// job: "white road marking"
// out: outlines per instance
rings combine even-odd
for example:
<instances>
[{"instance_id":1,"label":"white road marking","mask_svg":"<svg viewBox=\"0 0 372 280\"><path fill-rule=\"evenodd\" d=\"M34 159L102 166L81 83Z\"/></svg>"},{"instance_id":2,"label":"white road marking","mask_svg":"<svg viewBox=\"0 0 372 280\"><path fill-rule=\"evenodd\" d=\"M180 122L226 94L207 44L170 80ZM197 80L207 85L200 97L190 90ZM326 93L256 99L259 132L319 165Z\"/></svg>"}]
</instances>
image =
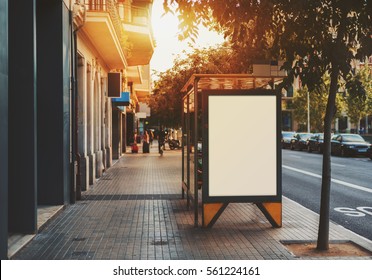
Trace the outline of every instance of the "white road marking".
<instances>
[{"instance_id":1,"label":"white road marking","mask_svg":"<svg viewBox=\"0 0 372 280\"><path fill-rule=\"evenodd\" d=\"M331 163L332 165L341 167L345 167L345 165L335 163Z\"/></svg>"},{"instance_id":2,"label":"white road marking","mask_svg":"<svg viewBox=\"0 0 372 280\"><path fill-rule=\"evenodd\" d=\"M332 182L342 185L347 187L356 189L370 193L372 193L372 189L357 185L339 180L335 179L331 179ZM284 165L282 165L282 167L293 171L307 175L318 178L322 178L322 176L317 174L299 169Z\"/></svg>"},{"instance_id":3,"label":"white road marking","mask_svg":"<svg viewBox=\"0 0 372 280\"><path fill-rule=\"evenodd\" d=\"M290 157L296 158L300 158L299 159L303 157L295 155L290 155Z\"/></svg>"},{"instance_id":4,"label":"white road marking","mask_svg":"<svg viewBox=\"0 0 372 280\"><path fill-rule=\"evenodd\" d=\"M367 162L371 160L367 158L366 158L354 158L352 159L358 161Z\"/></svg>"}]
</instances>

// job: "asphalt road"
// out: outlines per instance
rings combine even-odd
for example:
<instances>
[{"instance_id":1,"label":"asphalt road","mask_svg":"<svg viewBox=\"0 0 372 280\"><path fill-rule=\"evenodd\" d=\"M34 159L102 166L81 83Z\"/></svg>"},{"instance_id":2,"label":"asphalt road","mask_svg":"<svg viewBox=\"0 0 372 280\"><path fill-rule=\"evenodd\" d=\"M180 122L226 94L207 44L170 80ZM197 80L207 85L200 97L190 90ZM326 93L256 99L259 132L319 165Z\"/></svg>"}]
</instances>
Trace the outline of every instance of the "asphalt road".
<instances>
[{"instance_id":1,"label":"asphalt road","mask_svg":"<svg viewBox=\"0 0 372 280\"><path fill-rule=\"evenodd\" d=\"M334 222L368 239L372 240L372 160L365 158L344 158L333 156L331 157L332 169L332 178L330 208L330 219ZM299 203L317 213L319 213L320 205L321 179L322 169L322 156L321 154L287 150L282 150L282 187L283 195Z\"/></svg>"}]
</instances>

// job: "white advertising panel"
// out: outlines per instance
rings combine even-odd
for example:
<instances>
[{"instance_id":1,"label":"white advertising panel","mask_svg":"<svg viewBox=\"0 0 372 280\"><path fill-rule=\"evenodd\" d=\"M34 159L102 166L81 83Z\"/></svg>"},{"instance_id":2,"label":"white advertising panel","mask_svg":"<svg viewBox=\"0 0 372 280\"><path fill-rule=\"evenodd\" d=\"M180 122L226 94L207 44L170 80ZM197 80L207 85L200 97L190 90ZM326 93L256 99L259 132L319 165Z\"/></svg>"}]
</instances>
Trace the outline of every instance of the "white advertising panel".
<instances>
[{"instance_id":1,"label":"white advertising panel","mask_svg":"<svg viewBox=\"0 0 372 280\"><path fill-rule=\"evenodd\" d=\"M146 117L146 112L138 112L137 114L136 112L136 117L140 119L145 119Z\"/></svg>"},{"instance_id":2,"label":"white advertising panel","mask_svg":"<svg viewBox=\"0 0 372 280\"><path fill-rule=\"evenodd\" d=\"M276 96L270 95L266 96L248 95L209 95L208 100L208 122L209 178L209 196L273 196L277 195L277 103Z\"/></svg>"}]
</instances>

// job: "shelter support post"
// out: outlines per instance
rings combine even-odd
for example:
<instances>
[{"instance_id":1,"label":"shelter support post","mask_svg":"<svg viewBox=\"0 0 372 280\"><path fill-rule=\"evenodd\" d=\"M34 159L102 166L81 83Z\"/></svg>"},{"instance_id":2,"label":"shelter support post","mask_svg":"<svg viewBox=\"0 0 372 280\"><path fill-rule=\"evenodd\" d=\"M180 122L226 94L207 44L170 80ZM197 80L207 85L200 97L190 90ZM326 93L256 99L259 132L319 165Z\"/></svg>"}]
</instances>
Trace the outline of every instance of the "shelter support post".
<instances>
[{"instance_id":1,"label":"shelter support post","mask_svg":"<svg viewBox=\"0 0 372 280\"><path fill-rule=\"evenodd\" d=\"M203 223L203 227L212 227L226 208L228 204L229 203L207 203L203 204L203 215L202 219Z\"/></svg>"},{"instance_id":2,"label":"shelter support post","mask_svg":"<svg viewBox=\"0 0 372 280\"><path fill-rule=\"evenodd\" d=\"M260 203L256 203L257 206L265 216L271 224L273 227L277 228L282 227L282 203L280 202L264 202Z\"/></svg>"}]
</instances>

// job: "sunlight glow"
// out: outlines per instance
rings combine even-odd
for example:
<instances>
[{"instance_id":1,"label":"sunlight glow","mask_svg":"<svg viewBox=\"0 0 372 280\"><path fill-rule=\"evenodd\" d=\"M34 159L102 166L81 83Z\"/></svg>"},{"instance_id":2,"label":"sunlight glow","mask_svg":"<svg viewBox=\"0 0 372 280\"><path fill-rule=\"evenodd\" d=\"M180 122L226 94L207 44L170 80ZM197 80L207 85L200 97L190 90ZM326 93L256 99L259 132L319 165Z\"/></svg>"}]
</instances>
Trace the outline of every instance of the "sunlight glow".
<instances>
[{"instance_id":1,"label":"sunlight glow","mask_svg":"<svg viewBox=\"0 0 372 280\"><path fill-rule=\"evenodd\" d=\"M204 26L199 26L199 35L194 44L191 40L178 41L178 36L179 32L178 27L179 24L177 16L170 13L164 15L163 5L162 7L163 0L154 0L152 11L152 25L156 43L156 47L150 64L151 69L153 70L162 72L172 67L174 60L179 53L181 56L183 51L190 52L191 48L189 44L199 48L212 46L223 42L224 40L223 35L207 30Z\"/></svg>"}]
</instances>

